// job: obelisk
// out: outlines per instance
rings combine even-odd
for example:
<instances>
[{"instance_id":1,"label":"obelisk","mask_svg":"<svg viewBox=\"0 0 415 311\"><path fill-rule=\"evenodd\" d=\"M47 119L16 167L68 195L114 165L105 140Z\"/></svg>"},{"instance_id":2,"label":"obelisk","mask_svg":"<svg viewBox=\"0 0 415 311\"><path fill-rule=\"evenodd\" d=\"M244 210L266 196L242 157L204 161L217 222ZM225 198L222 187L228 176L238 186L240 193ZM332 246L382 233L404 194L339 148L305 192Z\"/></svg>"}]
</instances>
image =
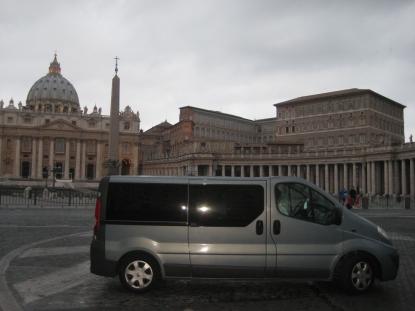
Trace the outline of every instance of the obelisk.
<instances>
[{"instance_id":1,"label":"obelisk","mask_svg":"<svg viewBox=\"0 0 415 311\"><path fill-rule=\"evenodd\" d=\"M118 62L119 58L116 57L115 71L115 75L112 80L111 106L110 117L110 127L109 144L109 148L108 175L119 175L119 151L118 153L119 145L119 110L120 88L120 80L118 76Z\"/></svg>"}]
</instances>

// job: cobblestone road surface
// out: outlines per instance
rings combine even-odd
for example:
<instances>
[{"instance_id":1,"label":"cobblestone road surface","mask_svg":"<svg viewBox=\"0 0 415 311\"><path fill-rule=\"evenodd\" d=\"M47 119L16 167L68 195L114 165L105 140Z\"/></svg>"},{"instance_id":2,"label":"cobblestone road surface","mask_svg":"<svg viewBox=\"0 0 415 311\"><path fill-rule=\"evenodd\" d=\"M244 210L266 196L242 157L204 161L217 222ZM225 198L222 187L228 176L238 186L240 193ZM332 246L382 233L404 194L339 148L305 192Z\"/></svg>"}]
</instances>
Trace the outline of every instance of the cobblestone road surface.
<instances>
[{"instance_id":1,"label":"cobblestone road surface","mask_svg":"<svg viewBox=\"0 0 415 311\"><path fill-rule=\"evenodd\" d=\"M93 220L93 209L50 209L46 210L32 209L0 209L0 259L17 249L21 249L10 261L5 273L1 276L7 284L8 293L12 296L21 310L194 310L328 310L415 310L415 211L357 211L366 217L383 226L390 234L401 255L401 265L398 277L395 281L378 284L369 294L358 296L349 296L328 283L272 281L194 281L172 280L163 282L158 289L142 295L137 295L124 291L117 279L104 278L89 274L89 257L88 248ZM80 234L43 243L39 241L78 233Z\"/></svg>"}]
</instances>

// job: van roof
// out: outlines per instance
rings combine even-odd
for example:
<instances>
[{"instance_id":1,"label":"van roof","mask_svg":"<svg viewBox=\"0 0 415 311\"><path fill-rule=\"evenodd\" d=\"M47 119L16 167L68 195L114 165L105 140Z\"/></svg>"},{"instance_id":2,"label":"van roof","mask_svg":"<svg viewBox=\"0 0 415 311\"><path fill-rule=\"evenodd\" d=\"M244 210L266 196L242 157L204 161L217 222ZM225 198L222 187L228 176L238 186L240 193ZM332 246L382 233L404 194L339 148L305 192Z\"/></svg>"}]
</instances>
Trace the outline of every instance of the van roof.
<instances>
[{"instance_id":1,"label":"van roof","mask_svg":"<svg viewBox=\"0 0 415 311\"><path fill-rule=\"evenodd\" d=\"M307 181L301 177L287 176L257 177L240 177L218 176L166 176L126 175L115 175L111 176L105 177L109 182L140 182L145 181L154 182L171 181L169 182L175 181L179 182L180 181L201 180L218 181L244 181L248 182L252 181L269 180L274 180L276 179L282 181L300 181L300 179L302 182Z\"/></svg>"}]
</instances>

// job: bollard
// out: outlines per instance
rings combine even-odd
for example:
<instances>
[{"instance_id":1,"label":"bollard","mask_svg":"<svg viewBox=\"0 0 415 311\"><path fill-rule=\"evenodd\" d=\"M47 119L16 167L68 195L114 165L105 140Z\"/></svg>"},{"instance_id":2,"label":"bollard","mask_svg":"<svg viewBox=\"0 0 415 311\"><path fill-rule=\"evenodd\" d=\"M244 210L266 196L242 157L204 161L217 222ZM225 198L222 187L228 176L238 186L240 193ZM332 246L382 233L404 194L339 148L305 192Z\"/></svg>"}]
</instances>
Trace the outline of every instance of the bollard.
<instances>
[{"instance_id":1,"label":"bollard","mask_svg":"<svg viewBox=\"0 0 415 311\"><path fill-rule=\"evenodd\" d=\"M405 209L410 209L410 204L411 202L410 197L405 197L404 200L404 205Z\"/></svg>"},{"instance_id":2,"label":"bollard","mask_svg":"<svg viewBox=\"0 0 415 311\"><path fill-rule=\"evenodd\" d=\"M368 196L364 196L362 199L362 208L364 209L368 209L369 205L369 200Z\"/></svg>"}]
</instances>

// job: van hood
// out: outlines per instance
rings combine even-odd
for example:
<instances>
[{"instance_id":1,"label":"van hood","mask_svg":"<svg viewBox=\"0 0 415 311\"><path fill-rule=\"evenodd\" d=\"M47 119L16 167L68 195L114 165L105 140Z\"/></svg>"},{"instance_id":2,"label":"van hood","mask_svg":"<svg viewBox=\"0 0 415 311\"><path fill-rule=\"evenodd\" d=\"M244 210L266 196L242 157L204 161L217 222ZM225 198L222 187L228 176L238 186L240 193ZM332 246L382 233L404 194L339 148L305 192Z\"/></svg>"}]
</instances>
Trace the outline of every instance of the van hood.
<instances>
[{"instance_id":1,"label":"van hood","mask_svg":"<svg viewBox=\"0 0 415 311\"><path fill-rule=\"evenodd\" d=\"M383 230L379 226L367 219L343 207L342 206L343 212L343 217L341 226L345 233L354 236L358 236L362 238L372 239L380 241L389 245L392 245L391 241L386 235L381 233Z\"/></svg>"}]
</instances>

